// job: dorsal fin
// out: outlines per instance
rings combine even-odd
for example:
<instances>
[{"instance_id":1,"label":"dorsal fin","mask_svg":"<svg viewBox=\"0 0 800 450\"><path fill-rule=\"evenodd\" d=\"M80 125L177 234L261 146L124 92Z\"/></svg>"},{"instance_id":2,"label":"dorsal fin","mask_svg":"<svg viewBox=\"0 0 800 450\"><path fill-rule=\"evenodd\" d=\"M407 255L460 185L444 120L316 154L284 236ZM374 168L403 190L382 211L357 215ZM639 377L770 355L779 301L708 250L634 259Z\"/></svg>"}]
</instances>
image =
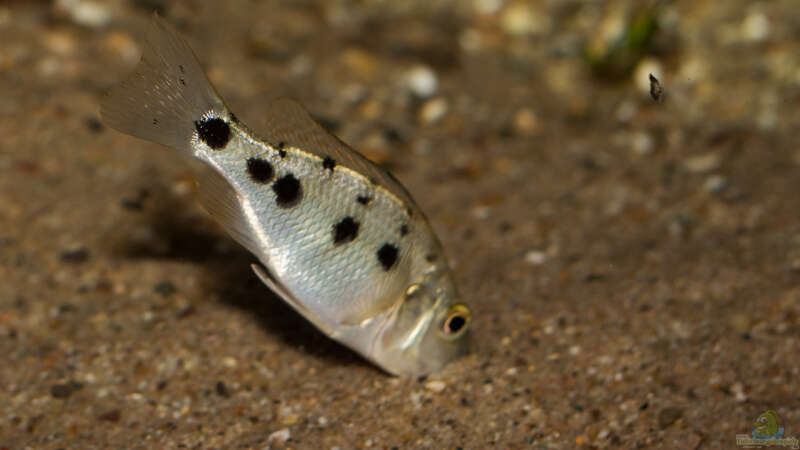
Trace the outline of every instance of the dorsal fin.
<instances>
[{"instance_id":1,"label":"dorsal fin","mask_svg":"<svg viewBox=\"0 0 800 450\"><path fill-rule=\"evenodd\" d=\"M323 159L330 158L338 165L347 167L358 172L375 184L382 187L394 195L406 205L418 212L419 208L413 200L407 190L387 171L381 168L330 133L312 117L304 107L295 101L287 98L279 98L270 103L267 111L263 127L256 130L270 145L284 144L314 154Z\"/></svg>"}]
</instances>

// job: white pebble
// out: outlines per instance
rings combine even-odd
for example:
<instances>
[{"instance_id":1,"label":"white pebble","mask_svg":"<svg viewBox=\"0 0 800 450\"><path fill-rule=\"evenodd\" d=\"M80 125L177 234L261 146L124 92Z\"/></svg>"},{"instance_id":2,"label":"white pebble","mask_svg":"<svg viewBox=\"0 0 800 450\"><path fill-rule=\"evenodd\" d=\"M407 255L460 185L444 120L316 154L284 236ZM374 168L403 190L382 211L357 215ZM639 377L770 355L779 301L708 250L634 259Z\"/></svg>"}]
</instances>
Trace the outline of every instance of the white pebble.
<instances>
[{"instance_id":1,"label":"white pebble","mask_svg":"<svg viewBox=\"0 0 800 450\"><path fill-rule=\"evenodd\" d=\"M76 24L92 28L98 28L107 26L111 21L112 17L112 13L109 5L101 2L86 0L57 0L55 7L58 9L67 13L72 21Z\"/></svg>"},{"instance_id":2,"label":"white pebble","mask_svg":"<svg viewBox=\"0 0 800 450\"><path fill-rule=\"evenodd\" d=\"M545 252L537 250L532 250L527 252L524 257L526 262L532 265L540 265L546 263L547 256Z\"/></svg>"},{"instance_id":3,"label":"white pebble","mask_svg":"<svg viewBox=\"0 0 800 450\"><path fill-rule=\"evenodd\" d=\"M290 439L290 431L288 428L284 428L270 434L268 437L268 443L275 443L282 444L286 442Z\"/></svg>"},{"instance_id":4,"label":"white pebble","mask_svg":"<svg viewBox=\"0 0 800 450\"><path fill-rule=\"evenodd\" d=\"M417 65L408 71L405 76L405 83L409 90L415 95L422 98L427 98L433 95L437 91L438 85L438 79L436 73L429 67L422 65Z\"/></svg>"},{"instance_id":5,"label":"white pebble","mask_svg":"<svg viewBox=\"0 0 800 450\"><path fill-rule=\"evenodd\" d=\"M645 132L635 132L631 137L631 145L632 149L636 154L640 155L644 155L648 154L652 152L654 148L654 140L651 135Z\"/></svg>"},{"instance_id":6,"label":"white pebble","mask_svg":"<svg viewBox=\"0 0 800 450\"><path fill-rule=\"evenodd\" d=\"M663 66L661 62L653 58L644 58L636 67L634 71L634 81L638 89L649 96L651 87L650 77L651 73L663 86L664 82L663 77Z\"/></svg>"},{"instance_id":7,"label":"white pebble","mask_svg":"<svg viewBox=\"0 0 800 450\"><path fill-rule=\"evenodd\" d=\"M752 42L758 42L763 41L768 37L770 25L768 18L762 12L750 12L745 18L742 25L743 34L746 39Z\"/></svg>"}]
</instances>

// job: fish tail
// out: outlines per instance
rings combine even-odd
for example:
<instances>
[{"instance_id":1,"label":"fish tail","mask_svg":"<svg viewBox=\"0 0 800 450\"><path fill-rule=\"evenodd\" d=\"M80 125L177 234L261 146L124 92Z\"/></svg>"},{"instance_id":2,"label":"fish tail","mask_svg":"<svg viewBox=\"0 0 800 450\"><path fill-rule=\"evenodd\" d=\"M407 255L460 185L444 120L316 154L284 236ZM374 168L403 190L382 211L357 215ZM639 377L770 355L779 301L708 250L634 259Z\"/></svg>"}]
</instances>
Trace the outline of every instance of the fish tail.
<instances>
[{"instance_id":1,"label":"fish tail","mask_svg":"<svg viewBox=\"0 0 800 450\"><path fill-rule=\"evenodd\" d=\"M196 128L195 123L210 113L222 116L227 114L227 108L205 75L196 57L188 44L171 25L155 14L143 46L142 57L133 74L126 80L108 92L101 106L101 118L106 125L124 133L174 148L189 155L193 153L191 140Z\"/></svg>"}]
</instances>

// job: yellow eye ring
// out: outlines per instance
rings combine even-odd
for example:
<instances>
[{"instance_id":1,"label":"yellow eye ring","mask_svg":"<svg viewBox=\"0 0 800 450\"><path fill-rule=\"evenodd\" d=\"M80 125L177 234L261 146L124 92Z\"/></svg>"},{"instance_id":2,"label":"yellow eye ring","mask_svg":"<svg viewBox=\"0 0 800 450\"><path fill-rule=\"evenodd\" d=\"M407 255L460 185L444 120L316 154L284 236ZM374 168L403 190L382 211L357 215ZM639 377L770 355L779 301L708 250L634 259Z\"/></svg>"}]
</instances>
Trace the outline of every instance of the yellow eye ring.
<instances>
[{"instance_id":1,"label":"yellow eye ring","mask_svg":"<svg viewBox=\"0 0 800 450\"><path fill-rule=\"evenodd\" d=\"M455 338L461 335L468 327L471 317L470 311L464 304L457 304L450 307L448 314L442 325L442 331L445 336L449 338Z\"/></svg>"}]
</instances>

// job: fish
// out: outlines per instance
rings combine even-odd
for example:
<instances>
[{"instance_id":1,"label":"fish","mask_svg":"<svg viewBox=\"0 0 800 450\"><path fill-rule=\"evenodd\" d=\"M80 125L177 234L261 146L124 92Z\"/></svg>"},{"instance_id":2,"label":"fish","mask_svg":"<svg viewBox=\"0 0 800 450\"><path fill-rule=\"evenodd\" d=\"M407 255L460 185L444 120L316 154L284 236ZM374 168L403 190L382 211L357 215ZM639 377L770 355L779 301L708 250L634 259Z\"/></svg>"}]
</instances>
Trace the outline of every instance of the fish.
<instances>
[{"instance_id":1,"label":"fish","mask_svg":"<svg viewBox=\"0 0 800 450\"><path fill-rule=\"evenodd\" d=\"M200 204L232 238L253 254L259 263L251 267L264 284L328 337L344 344L391 375L407 377L421 376L441 370L445 365L468 352L471 311L458 292L442 246L422 211L397 179L327 131L297 101L282 97L267 103L262 127L253 132L232 113L210 82L187 41L165 20L155 14L144 40L141 60L128 78L107 92L100 106L103 123L123 133L165 146L201 162L202 169L192 169Z\"/></svg>"}]
</instances>

